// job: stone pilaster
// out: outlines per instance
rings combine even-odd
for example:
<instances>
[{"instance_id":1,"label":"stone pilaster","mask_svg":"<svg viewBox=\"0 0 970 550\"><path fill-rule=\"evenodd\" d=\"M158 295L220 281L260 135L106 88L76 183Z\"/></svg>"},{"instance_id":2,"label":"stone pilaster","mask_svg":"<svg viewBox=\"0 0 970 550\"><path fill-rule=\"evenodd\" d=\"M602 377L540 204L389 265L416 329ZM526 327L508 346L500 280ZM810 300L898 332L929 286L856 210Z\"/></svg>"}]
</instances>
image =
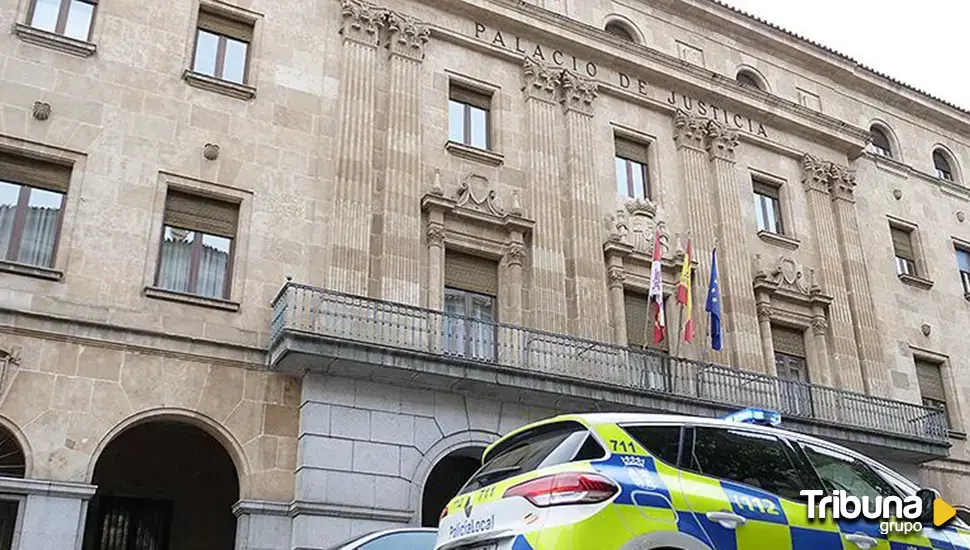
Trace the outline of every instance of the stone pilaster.
<instances>
[{"instance_id":1,"label":"stone pilaster","mask_svg":"<svg viewBox=\"0 0 970 550\"><path fill-rule=\"evenodd\" d=\"M694 250L698 263L695 273L695 309L694 313L695 331L695 344L702 349L709 345L709 323L708 316L704 314L704 301L710 276L710 259L717 232L717 211L710 195L708 154L705 149L706 133L706 119L698 118L679 110L674 116L674 138L680 159L687 203L688 220L690 225Z\"/></svg>"},{"instance_id":2,"label":"stone pilaster","mask_svg":"<svg viewBox=\"0 0 970 550\"><path fill-rule=\"evenodd\" d=\"M815 360L817 367L816 372L822 375L823 379L814 379L813 382L825 385L832 385L832 372L829 360L829 355L827 339L828 325L824 309L820 304L813 307L812 328L811 327L814 344L815 352Z\"/></svg>"},{"instance_id":3,"label":"stone pilaster","mask_svg":"<svg viewBox=\"0 0 970 550\"><path fill-rule=\"evenodd\" d=\"M517 234L507 246L502 263L503 272L501 273L502 281L502 309L499 313L499 318L506 324L523 325L522 310L523 271L522 265L526 255L526 251L521 234Z\"/></svg>"},{"instance_id":4,"label":"stone pilaster","mask_svg":"<svg viewBox=\"0 0 970 550\"><path fill-rule=\"evenodd\" d=\"M602 341L610 338L606 284L603 259L598 185L595 166L595 151L593 132L593 103L597 95L597 83L564 71L561 79L562 95L560 99L565 111L567 142L567 178L564 214L567 278L567 294L570 298L570 332L578 336Z\"/></svg>"},{"instance_id":5,"label":"stone pilaster","mask_svg":"<svg viewBox=\"0 0 970 550\"><path fill-rule=\"evenodd\" d=\"M757 312L759 324L759 331L763 361L763 369L765 373L773 376L777 376L777 370L775 362L775 354L774 350L771 326L771 318L773 314L773 309L770 302L770 298L766 296L759 296L757 304Z\"/></svg>"},{"instance_id":6,"label":"stone pilaster","mask_svg":"<svg viewBox=\"0 0 970 550\"><path fill-rule=\"evenodd\" d=\"M381 297L386 300L420 306L420 286L421 242L416 236L421 232L421 211L422 149L420 112L421 68L424 55L424 46L430 35L428 26L408 16L390 12L387 16L389 63L389 102L386 147L387 155L386 182L384 186L384 214L382 242L383 273Z\"/></svg>"},{"instance_id":7,"label":"stone pilaster","mask_svg":"<svg viewBox=\"0 0 970 550\"><path fill-rule=\"evenodd\" d=\"M341 0L342 14L342 40L338 114L336 172L330 204L329 216L332 238L329 254L329 276L328 287L334 290L361 295L366 294L370 256L372 186L375 179L373 160L375 140L375 115L377 60L380 32L386 21L386 11L362 0Z\"/></svg>"},{"instance_id":8,"label":"stone pilaster","mask_svg":"<svg viewBox=\"0 0 970 550\"><path fill-rule=\"evenodd\" d=\"M560 204L562 188L560 169L563 163L559 143L560 131L557 122L557 100L561 71L525 57L523 69L525 84L523 88L525 96L529 141L532 145L529 154L531 199L536 227L533 237L533 279L532 302L534 314L533 327L563 333L567 332L565 247Z\"/></svg>"},{"instance_id":9,"label":"stone pilaster","mask_svg":"<svg viewBox=\"0 0 970 550\"><path fill-rule=\"evenodd\" d=\"M427 225L428 287L428 293L427 308L439 311L443 310L444 268L445 252L445 230L443 213L439 211L429 213L430 218Z\"/></svg>"},{"instance_id":10,"label":"stone pilaster","mask_svg":"<svg viewBox=\"0 0 970 550\"><path fill-rule=\"evenodd\" d=\"M765 364L760 343L759 327L754 294L751 287L752 276L746 236L743 226L739 191L742 187L735 156L739 141L738 132L726 128L714 121L709 121L707 125L707 149L710 155L719 219L719 270L725 320L724 331L733 365L747 370L762 371Z\"/></svg>"},{"instance_id":11,"label":"stone pilaster","mask_svg":"<svg viewBox=\"0 0 970 550\"><path fill-rule=\"evenodd\" d=\"M834 366L832 382L841 388L858 391L864 390L846 283L843 274L840 250L829 190L829 164L807 154L802 161L802 179L807 198L807 203L815 229L820 268L818 274L821 286L833 297L829 317L830 364Z\"/></svg>"},{"instance_id":12,"label":"stone pilaster","mask_svg":"<svg viewBox=\"0 0 970 550\"><path fill-rule=\"evenodd\" d=\"M625 267L625 260L633 251L633 247L626 243L622 243L622 235L614 234L602 248L606 259L606 268L609 292L609 300L610 310L612 314L613 342L618 345L625 347L629 345L626 320L625 287L626 276Z\"/></svg>"},{"instance_id":13,"label":"stone pilaster","mask_svg":"<svg viewBox=\"0 0 970 550\"><path fill-rule=\"evenodd\" d=\"M833 164L830 169L829 182L832 204L842 259L842 264L848 289L848 300L853 322L860 361L864 388L867 393L885 396L889 391L886 370L883 365L883 348L870 286L866 271L866 265L855 204L854 191L856 184L855 173L844 166Z\"/></svg>"}]
</instances>

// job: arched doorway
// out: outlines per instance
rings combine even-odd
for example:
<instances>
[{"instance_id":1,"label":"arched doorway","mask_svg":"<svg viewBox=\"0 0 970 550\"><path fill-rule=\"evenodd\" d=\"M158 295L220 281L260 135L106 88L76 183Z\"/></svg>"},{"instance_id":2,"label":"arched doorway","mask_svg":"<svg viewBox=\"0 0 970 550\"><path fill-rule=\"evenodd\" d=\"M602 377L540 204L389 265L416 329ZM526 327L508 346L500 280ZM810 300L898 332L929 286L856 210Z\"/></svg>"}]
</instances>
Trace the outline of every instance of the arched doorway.
<instances>
[{"instance_id":1,"label":"arched doorway","mask_svg":"<svg viewBox=\"0 0 970 550\"><path fill-rule=\"evenodd\" d=\"M167 420L157 420L140 424L124 431L106 446L95 466L93 480L98 489L88 511L83 550L233 550L235 543L235 518L231 508L239 499L238 475L232 459L221 444L204 430L190 424Z\"/></svg>"},{"instance_id":2,"label":"arched doorway","mask_svg":"<svg viewBox=\"0 0 970 550\"><path fill-rule=\"evenodd\" d=\"M26 459L25 454L19 442L13 434L5 428L0 425L0 476L12 478L24 478L26 471ZM16 528L19 509L19 500L0 499L0 550L10 550L13 545L14 535Z\"/></svg>"},{"instance_id":3,"label":"arched doorway","mask_svg":"<svg viewBox=\"0 0 970 550\"><path fill-rule=\"evenodd\" d=\"M475 472L480 468L484 447L466 447L450 453L437 462L432 469L425 484L422 497L422 527L438 527L441 511Z\"/></svg>"}]
</instances>

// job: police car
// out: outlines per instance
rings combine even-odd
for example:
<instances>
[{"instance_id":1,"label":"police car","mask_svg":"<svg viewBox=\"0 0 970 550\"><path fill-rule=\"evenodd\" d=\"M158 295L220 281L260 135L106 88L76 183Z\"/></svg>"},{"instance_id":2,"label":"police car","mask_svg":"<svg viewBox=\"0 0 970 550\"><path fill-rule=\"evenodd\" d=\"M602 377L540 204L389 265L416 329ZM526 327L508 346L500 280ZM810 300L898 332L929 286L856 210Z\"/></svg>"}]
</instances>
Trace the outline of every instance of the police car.
<instances>
[{"instance_id":1,"label":"police car","mask_svg":"<svg viewBox=\"0 0 970 550\"><path fill-rule=\"evenodd\" d=\"M499 439L485 450L483 465L442 512L436 550L909 550L936 549L970 550L970 529L957 518L937 530L928 521L920 532L883 534L878 522L863 520L809 520L807 501L800 494L803 489L838 491L859 497L916 495L918 488L885 466L841 446L771 426L780 423L776 413L746 410L741 417L728 420L666 415L606 413L565 415L526 426Z\"/></svg>"}]
</instances>

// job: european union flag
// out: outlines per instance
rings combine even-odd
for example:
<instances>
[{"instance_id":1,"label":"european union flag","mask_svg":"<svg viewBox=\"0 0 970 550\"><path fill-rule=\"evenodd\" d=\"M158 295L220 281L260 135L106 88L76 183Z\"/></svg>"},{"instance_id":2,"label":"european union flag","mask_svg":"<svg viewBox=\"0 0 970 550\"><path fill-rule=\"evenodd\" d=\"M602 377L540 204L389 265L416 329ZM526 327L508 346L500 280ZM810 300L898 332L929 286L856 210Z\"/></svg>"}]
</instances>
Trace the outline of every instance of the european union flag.
<instances>
[{"instance_id":1,"label":"european union flag","mask_svg":"<svg viewBox=\"0 0 970 550\"><path fill-rule=\"evenodd\" d=\"M710 332L712 348L717 351L722 350L721 317L721 298L718 279L717 257L716 248L712 251L711 275L705 311L710 315Z\"/></svg>"}]
</instances>

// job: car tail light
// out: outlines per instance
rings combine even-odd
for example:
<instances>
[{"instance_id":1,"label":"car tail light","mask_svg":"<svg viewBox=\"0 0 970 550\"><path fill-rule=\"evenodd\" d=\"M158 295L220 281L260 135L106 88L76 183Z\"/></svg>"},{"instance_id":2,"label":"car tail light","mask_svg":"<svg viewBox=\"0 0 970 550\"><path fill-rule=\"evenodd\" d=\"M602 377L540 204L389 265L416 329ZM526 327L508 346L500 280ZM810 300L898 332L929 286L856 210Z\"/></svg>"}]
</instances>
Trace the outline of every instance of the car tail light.
<instances>
[{"instance_id":1,"label":"car tail light","mask_svg":"<svg viewBox=\"0 0 970 550\"><path fill-rule=\"evenodd\" d=\"M597 474L573 472L550 475L524 482L510 488L504 493L503 498L519 496L525 498L535 505L541 507L582 504L591 504L603 502L610 499L620 491L617 485L610 479Z\"/></svg>"}]
</instances>

